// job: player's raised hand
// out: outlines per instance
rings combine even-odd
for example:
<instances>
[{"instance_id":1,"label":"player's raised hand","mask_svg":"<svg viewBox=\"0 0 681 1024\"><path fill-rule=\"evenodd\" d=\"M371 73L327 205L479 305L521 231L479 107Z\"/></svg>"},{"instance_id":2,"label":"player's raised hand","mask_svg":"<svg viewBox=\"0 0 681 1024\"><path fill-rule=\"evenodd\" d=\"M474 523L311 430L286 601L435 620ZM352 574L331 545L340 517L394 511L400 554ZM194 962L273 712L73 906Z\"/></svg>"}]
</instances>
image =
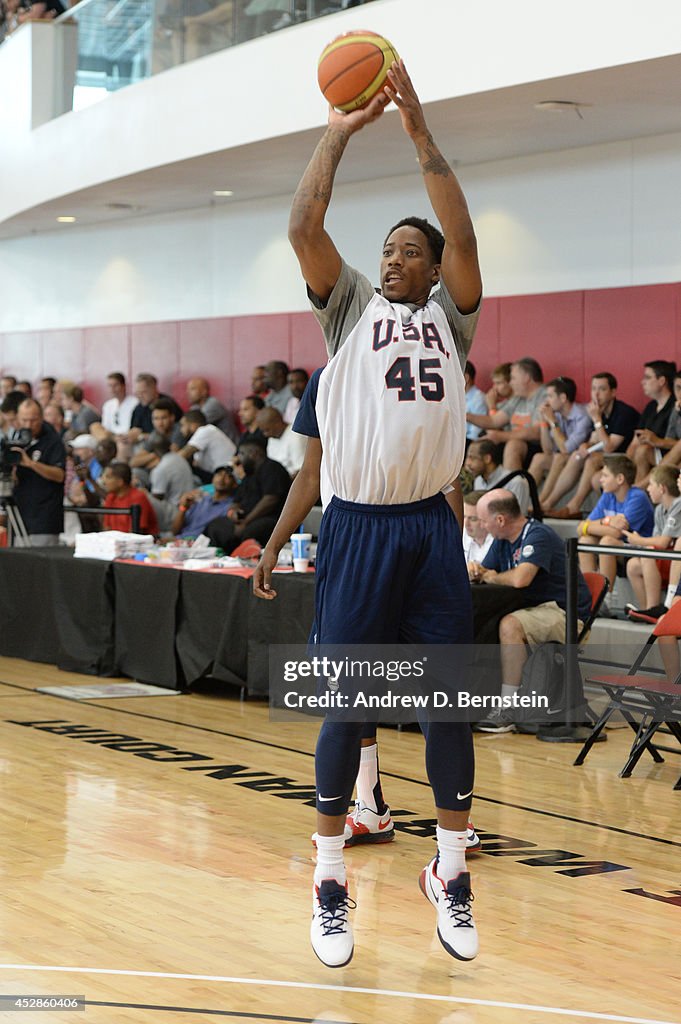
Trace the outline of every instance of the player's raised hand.
<instances>
[{"instance_id":1,"label":"player's raised hand","mask_svg":"<svg viewBox=\"0 0 681 1024\"><path fill-rule=\"evenodd\" d=\"M365 107L346 113L329 106L329 115L328 122L331 127L339 127L351 134L379 118L390 101L385 92L381 91Z\"/></svg>"},{"instance_id":2,"label":"player's raised hand","mask_svg":"<svg viewBox=\"0 0 681 1024\"><path fill-rule=\"evenodd\" d=\"M421 103L405 67L404 61L400 59L394 63L388 72L388 83L385 88L385 93L391 101L395 103L399 110L405 132L412 138L422 134L428 131Z\"/></svg>"}]
</instances>

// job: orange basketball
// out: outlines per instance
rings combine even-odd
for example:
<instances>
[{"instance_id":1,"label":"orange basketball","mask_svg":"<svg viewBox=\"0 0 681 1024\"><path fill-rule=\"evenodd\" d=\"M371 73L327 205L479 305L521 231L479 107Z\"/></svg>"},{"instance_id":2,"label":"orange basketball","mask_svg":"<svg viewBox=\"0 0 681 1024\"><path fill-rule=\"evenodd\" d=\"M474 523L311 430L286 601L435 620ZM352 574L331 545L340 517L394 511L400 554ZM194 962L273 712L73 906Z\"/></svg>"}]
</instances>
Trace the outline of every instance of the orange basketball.
<instances>
[{"instance_id":1,"label":"orange basketball","mask_svg":"<svg viewBox=\"0 0 681 1024\"><path fill-rule=\"evenodd\" d=\"M318 60L318 82L323 95L332 106L342 111L347 112L364 107L386 85L387 73L393 63L399 59L397 52L389 41L380 35L370 31L356 30L339 36L327 45Z\"/></svg>"}]
</instances>

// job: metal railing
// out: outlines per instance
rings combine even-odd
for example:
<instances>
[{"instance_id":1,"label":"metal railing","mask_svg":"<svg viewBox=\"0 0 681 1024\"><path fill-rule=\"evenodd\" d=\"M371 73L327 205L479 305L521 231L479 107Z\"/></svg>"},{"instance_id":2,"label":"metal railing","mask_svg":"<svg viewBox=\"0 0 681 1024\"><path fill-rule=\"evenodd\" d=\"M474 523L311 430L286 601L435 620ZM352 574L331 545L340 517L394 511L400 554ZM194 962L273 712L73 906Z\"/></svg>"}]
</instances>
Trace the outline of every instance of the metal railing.
<instances>
[{"instance_id":1,"label":"metal railing","mask_svg":"<svg viewBox=\"0 0 681 1024\"><path fill-rule=\"evenodd\" d=\"M129 516L131 520L131 532L138 534L140 531L141 517L142 506L138 504L133 504L127 508L106 508L101 506L95 507L67 505L62 506L64 511L81 515L92 515L101 517L106 516Z\"/></svg>"}]
</instances>

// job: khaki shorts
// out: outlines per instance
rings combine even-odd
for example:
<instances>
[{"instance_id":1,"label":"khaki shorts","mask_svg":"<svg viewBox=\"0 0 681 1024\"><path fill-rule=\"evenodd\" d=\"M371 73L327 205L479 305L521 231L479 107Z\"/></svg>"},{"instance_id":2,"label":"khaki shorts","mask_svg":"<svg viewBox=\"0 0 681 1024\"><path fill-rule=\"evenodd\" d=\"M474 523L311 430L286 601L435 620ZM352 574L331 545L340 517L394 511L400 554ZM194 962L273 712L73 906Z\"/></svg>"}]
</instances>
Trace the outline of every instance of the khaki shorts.
<instances>
[{"instance_id":1,"label":"khaki shorts","mask_svg":"<svg viewBox=\"0 0 681 1024\"><path fill-rule=\"evenodd\" d=\"M519 610L511 613L521 624L526 635L527 641L531 647L535 647L542 643L550 641L565 643L565 633L566 615L564 610L560 608L556 602L552 601L533 607ZM583 623L579 621L578 628L581 632Z\"/></svg>"}]
</instances>

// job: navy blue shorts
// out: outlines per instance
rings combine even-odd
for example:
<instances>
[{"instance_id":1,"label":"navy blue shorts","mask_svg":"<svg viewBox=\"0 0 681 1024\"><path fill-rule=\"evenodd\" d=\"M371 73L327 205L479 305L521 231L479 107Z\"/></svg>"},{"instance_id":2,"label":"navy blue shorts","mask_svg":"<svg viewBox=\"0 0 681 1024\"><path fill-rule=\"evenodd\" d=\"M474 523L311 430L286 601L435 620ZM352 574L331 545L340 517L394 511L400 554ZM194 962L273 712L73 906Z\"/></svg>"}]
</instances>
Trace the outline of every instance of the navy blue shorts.
<instances>
[{"instance_id":1,"label":"navy blue shorts","mask_svg":"<svg viewBox=\"0 0 681 1024\"><path fill-rule=\"evenodd\" d=\"M321 521L316 564L315 623L312 636L313 643L378 644L382 643L471 644L473 639L472 599L458 522L442 493L414 503L384 506L353 503L333 497Z\"/></svg>"}]
</instances>

